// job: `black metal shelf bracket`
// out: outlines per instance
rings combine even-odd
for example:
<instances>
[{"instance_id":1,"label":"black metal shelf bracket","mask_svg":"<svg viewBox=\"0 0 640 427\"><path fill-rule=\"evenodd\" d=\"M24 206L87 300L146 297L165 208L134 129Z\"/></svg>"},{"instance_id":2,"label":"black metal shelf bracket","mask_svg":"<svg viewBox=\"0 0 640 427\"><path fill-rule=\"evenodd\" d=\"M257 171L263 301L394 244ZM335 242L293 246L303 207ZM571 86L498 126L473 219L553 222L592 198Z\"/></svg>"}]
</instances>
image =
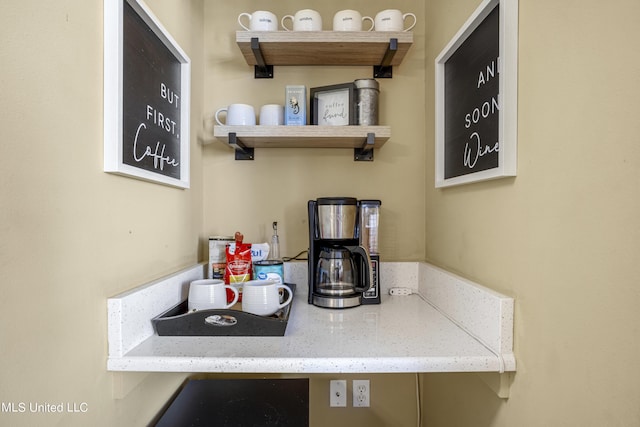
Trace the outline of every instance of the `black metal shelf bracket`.
<instances>
[{"instance_id":1,"label":"black metal shelf bracket","mask_svg":"<svg viewBox=\"0 0 640 427\"><path fill-rule=\"evenodd\" d=\"M358 148L354 148L354 161L374 161L374 153L373 149L375 144L375 133L367 133L367 137L363 145Z\"/></svg>"},{"instance_id":2,"label":"black metal shelf bracket","mask_svg":"<svg viewBox=\"0 0 640 427\"><path fill-rule=\"evenodd\" d=\"M236 132L230 132L228 135L229 141L229 145L234 148L235 152L235 160L254 160L254 147L246 147L242 142L238 140Z\"/></svg>"},{"instance_id":3,"label":"black metal shelf bracket","mask_svg":"<svg viewBox=\"0 0 640 427\"><path fill-rule=\"evenodd\" d=\"M259 39L256 37L251 37L251 49L258 64L254 66L254 78L273 78L273 65L268 65L265 60L260 47Z\"/></svg>"},{"instance_id":4,"label":"black metal shelf bracket","mask_svg":"<svg viewBox=\"0 0 640 427\"><path fill-rule=\"evenodd\" d=\"M375 65L373 68L373 74L374 78L392 78L392 73L393 69L392 65L390 65L398 49L398 38L391 38L387 49L380 65Z\"/></svg>"}]
</instances>

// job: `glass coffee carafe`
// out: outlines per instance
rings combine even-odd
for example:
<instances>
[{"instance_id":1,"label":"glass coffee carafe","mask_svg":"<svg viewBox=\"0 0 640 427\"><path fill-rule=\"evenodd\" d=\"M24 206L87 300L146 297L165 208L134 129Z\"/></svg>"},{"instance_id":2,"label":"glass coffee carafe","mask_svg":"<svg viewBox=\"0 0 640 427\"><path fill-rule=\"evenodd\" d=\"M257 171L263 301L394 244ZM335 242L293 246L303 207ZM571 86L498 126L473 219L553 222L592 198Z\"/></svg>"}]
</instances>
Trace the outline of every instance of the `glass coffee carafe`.
<instances>
[{"instance_id":1,"label":"glass coffee carafe","mask_svg":"<svg viewBox=\"0 0 640 427\"><path fill-rule=\"evenodd\" d=\"M331 296L348 296L367 291L370 286L369 273L368 268L365 268L363 280L358 277L359 271L356 267L354 256L361 257L365 265L369 257L365 249L360 246L345 247L339 246L322 248L317 265L316 272L316 290L319 294ZM358 286L359 283L364 283L362 287Z\"/></svg>"}]
</instances>

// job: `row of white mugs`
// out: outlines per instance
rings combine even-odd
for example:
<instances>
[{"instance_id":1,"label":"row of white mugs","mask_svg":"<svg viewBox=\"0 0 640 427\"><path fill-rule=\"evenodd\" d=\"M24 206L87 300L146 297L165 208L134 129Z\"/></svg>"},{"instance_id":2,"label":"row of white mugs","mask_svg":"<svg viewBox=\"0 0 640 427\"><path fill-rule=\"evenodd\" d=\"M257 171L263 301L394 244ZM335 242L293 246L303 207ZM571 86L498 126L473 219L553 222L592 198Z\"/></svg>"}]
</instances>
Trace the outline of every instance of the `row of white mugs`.
<instances>
[{"instance_id":1,"label":"row of white mugs","mask_svg":"<svg viewBox=\"0 0 640 427\"><path fill-rule=\"evenodd\" d=\"M229 106L221 108L216 111L214 116L217 124L222 126L226 125L233 126L237 125L248 126L256 125L256 118L254 106L246 104L230 104ZM260 107L259 125L284 125L284 106L277 104L267 104ZM220 115L226 113L225 123L222 122Z\"/></svg>"},{"instance_id":2,"label":"row of white mugs","mask_svg":"<svg viewBox=\"0 0 640 427\"><path fill-rule=\"evenodd\" d=\"M336 13L333 18L333 31L362 31L364 22L369 20L370 26L364 31L409 31L416 25L416 16L412 13L403 13L396 9L387 9L376 14L375 19L368 16L363 16L356 10L342 10ZM317 11L310 9L298 10L294 15L286 15L281 19L280 24L285 31L322 31L322 18ZM241 13L238 17L238 24L247 31L278 31L278 21L276 15L268 11L256 11L252 13ZM413 17L413 22L405 29L405 21L407 17ZM290 19L293 25L291 30L285 23ZM244 17L248 18L248 27L243 21Z\"/></svg>"},{"instance_id":3,"label":"row of white mugs","mask_svg":"<svg viewBox=\"0 0 640 427\"><path fill-rule=\"evenodd\" d=\"M253 280L237 284L242 286L242 311L262 316L270 316L291 303L293 294L291 289L285 284L271 280ZM190 282L188 301L188 311L193 311L213 309L229 309L239 301L239 289L235 286L227 285L220 279L202 279ZM287 290L287 298L281 302L280 295L281 290ZM227 290L234 294L232 301L228 303Z\"/></svg>"}]
</instances>

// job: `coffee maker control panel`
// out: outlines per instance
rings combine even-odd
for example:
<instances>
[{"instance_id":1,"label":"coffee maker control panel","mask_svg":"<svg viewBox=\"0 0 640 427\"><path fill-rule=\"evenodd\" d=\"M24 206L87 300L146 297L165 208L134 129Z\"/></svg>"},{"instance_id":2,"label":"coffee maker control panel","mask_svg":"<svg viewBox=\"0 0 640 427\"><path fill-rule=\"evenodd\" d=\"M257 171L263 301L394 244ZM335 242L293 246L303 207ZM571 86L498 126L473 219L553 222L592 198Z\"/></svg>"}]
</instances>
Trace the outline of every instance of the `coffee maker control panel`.
<instances>
[{"instance_id":1,"label":"coffee maker control panel","mask_svg":"<svg viewBox=\"0 0 640 427\"><path fill-rule=\"evenodd\" d=\"M371 255L371 264L373 279L373 284L369 290L362 295L362 304L380 304L380 293L379 270L379 257L376 255Z\"/></svg>"},{"instance_id":2,"label":"coffee maker control panel","mask_svg":"<svg viewBox=\"0 0 640 427\"><path fill-rule=\"evenodd\" d=\"M377 200L359 200L360 226L360 244L368 250L371 258L372 280L371 289L362 295L362 304L377 304L381 303L380 296L379 253L379 241L378 237L381 201Z\"/></svg>"}]
</instances>

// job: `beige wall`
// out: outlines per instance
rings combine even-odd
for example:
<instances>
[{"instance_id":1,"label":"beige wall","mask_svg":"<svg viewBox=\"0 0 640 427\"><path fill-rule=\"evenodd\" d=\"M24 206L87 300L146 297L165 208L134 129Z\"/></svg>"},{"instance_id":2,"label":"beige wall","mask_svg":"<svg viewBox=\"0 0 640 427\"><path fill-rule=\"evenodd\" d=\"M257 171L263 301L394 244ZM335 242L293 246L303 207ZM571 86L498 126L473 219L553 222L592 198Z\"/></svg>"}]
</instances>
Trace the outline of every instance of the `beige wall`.
<instances>
[{"instance_id":1,"label":"beige wall","mask_svg":"<svg viewBox=\"0 0 640 427\"><path fill-rule=\"evenodd\" d=\"M424 19L420 19L414 31L414 43L402 65L394 69L394 79L380 80L380 123L392 126L392 139L381 149L375 151L375 162L353 162L353 149L257 149L255 161L235 161L232 151L218 142L205 146L203 150L204 204L204 237L217 234L232 235L237 230L241 230L249 241L263 241L270 238L272 221L278 221L281 238L281 254L292 256L308 247L308 238L306 211L307 201L322 196L348 196L382 199L381 253L385 260L420 260L424 258L424 245L425 139L424 66ZM239 27L236 20L241 11L271 10L279 17L293 13L302 7L299 1L238 0L231 2L205 2L205 77L204 110L211 115L219 108L235 102L251 104L257 109L265 103L283 103L285 86L289 84L305 84L307 88L348 82L358 78L372 78L372 67L293 67L275 66L274 79L253 79L253 68L247 65L235 42L235 32ZM314 3L323 18L325 29L331 29L333 13L347 7L357 9L366 15L373 15L390 5L384 1L350 1L348 5L336 0ZM394 1L394 7L423 16L424 2L416 0Z\"/></svg>"},{"instance_id":2,"label":"beige wall","mask_svg":"<svg viewBox=\"0 0 640 427\"><path fill-rule=\"evenodd\" d=\"M102 80L102 2L71 0L47 4L31 0L3 3L0 14L2 103L0 108L3 163L0 184L0 264L3 282L0 304L0 401L6 405L71 403L87 409L87 413L0 414L0 425L50 425L79 426L146 425L159 412L185 378L185 374L107 373L106 298L205 258L206 236L242 230L252 240L267 239L271 221L279 220L285 254L306 248L305 204L308 199L329 194L346 194L358 197L379 197L384 201L386 259L422 259L424 255L424 103L419 93L424 93L423 38L419 36L404 66L395 70L395 79L383 82L381 122L392 124L394 137L371 163L353 163L351 150L258 150L256 162L234 162L232 153L218 144L200 146L203 119L220 106L242 99L255 105L280 101L285 83L298 82L312 86L344 82L371 75L370 67L315 69L277 67L274 81L254 81L233 40L238 13L273 6L270 2L207 2L200 0L151 0L147 3L192 60L192 96L191 189L181 190L103 173ZM328 419L367 425L413 425L415 421L415 377L411 375L371 375L373 409L356 411L350 408L328 411L328 381L334 376L312 375L311 391L314 426ZM382 2L358 2L350 6L371 14L383 8ZM326 18L344 5L332 0L319 9ZM300 5L292 1L278 3L278 15L295 11ZM399 1L399 7L423 15L423 4ZM229 200L240 191L245 196L239 204ZM263 186L276 190L265 195ZM416 35L424 31L419 23Z\"/></svg>"},{"instance_id":3,"label":"beige wall","mask_svg":"<svg viewBox=\"0 0 640 427\"><path fill-rule=\"evenodd\" d=\"M0 304L0 402L88 403L87 414L0 414L1 425L146 425L186 377L181 374L117 374L106 372L106 297L203 259L207 235L243 231L251 241L268 239L270 222L279 220L284 253L291 256L306 247L305 201L328 193L380 198L383 202L382 251L385 260L428 260L516 298L515 347L518 365L509 400L501 401L472 374L422 375L426 426L624 426L640 424L637 309L638 189L640 175L633 162L638 153L639 62L634 43L640 35L636 23L640 10L635 0L606 5L590 0L582 3L520 0L519 164L517 177L441 190L433 189L433 59L477 5L475 0L396 1L392 6L418 14L414 45L392 80L381 80L381 122L392 126L392 138L371 163L353 163L350 150L258 149L254 162L235 162L231 151L217 143L201 146L197 140L204 118L230 102L264 103L280 101L286 83L303 83L309 87L343 82L372 75L369 67L275 67L275 80L255 81L233 42L237 13L270 8L280 16L300 8L299 2L149 0L149 5L192 59L192 188L185 191L102 173L102 3L73 0L51 4L31 0L2 3L0 23L2 179L0 183L0 266L3 282ZM328 380L342 375L312 376L312 417L317 425L345 420L350 425L414 425L415 416L413 375L372 375L372 410L326 409ZM379 0L344 3L330 0L317 6L328 24L333 11L348 7L370 14L392 5ZM126 398L113 399L113 386L121 384Z\"/></svg>"},{"instance_id":4,"label":"beige wall","mask_svg":"<svg viewBox=\"0 0 640 427\"><path fill-rule=\"evenodd\" d=\"M329 149L255 149L255 161L235 161L233 151L217 142L203 146L204 224L201 243L204 247L208 235L232 235L237 230L243 232L249 241L270 241L272 221L278 221L282 255L292 256L308 247L307 201L322 196L348 196L382 199L381 251L384 260L424 260L425 158L425 103L421 94L425 91L424 49L424 3L420 0L395 1L393 7L416 13L420 19L414 31L414 43L401 66L394 68L394 79L380 80L380 123L392 126L392 137L386 145L375 152L375 162L353 162L353 150ZM305 7L298 1L239 0L232 2L205 2L205 71L204 110L208 120L217 109L232 103L247 103L257 108L266 103L283 103L285 85L304 84L307 88L342 83L372 76L372 67L274 67L274 79L258 80L253 78L254 68L247 65L235 42L238 13L269 9L280 17ZM415 375L332 375L311 375L310 388L312 426L414 426L416 422ZM372 408L328 408L329 379L349 379L371 379ZM333 12L351 7L370 17L390 6L386 1L356 0L345 3L335 0L312 4L324 19L324 29L331 29Z\"/></svg>"},{"instance_id":5,"label":"beige wall","mask_svg":"<svg viewBox=\"0 0 640 427\"><path fill-rule=\"evenodd\" d=\"M198 261L198 237L202 227L202 156L194 134L191 143L191 190L182 190L103 173L103 140L102 1L70 0L55 3L31 0L4 2L0 7L0 94L0 135L2 159L0 186L0 269L2 278L0 304L0 401L4 403L86 403L88 412L81 414L22 414L0 413L0 425L49 425L82 426L144 425L153 417L182 381L183 375L131 375L126 383L135 387L124 400L112 399L112 383L123 378L106 371L107 341L106 299L110 296ZM156 0L148 2L193 61L192 127L196 127L202 112L202 80L203 42L202 1Z\"/></svg>"},{"instance_id":6,"label":"beige wall","mask_svg":"<svg viewBox=\"0 0 640 427\"><path fill-rule=\"evenodd\" d=\"M640 237L640 170L635 163L640 151L640 78L640 59L637 54L639 3L634 0L569 2L520 0L518 177L442 190L433 189L433 149L427 151L426 257L430 261L515 297L515 350L518 365L509 400L501 402L473 375L432 375L425 378L426 426L496 426L640 426L640 364L639 266L637 261ZM427 100L433 100L433 60L479 3L474 0L431 0L426 8L427 70ZM427 101L427 118L433 117L433 101ZM428 146L433 146L433 134L428 131Z\"/></svg>"}]
</instances>

